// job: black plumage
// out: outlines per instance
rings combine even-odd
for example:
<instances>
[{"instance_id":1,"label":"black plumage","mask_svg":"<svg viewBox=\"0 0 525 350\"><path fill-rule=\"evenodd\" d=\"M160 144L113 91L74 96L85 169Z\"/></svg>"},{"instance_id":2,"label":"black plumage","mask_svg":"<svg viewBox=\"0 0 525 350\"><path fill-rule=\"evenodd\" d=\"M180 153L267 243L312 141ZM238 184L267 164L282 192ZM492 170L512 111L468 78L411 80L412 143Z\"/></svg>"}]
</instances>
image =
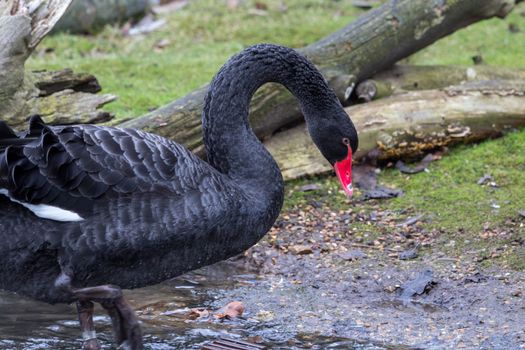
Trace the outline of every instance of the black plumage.
<instances>
[{"instance_id":1,"label":"black plumage","mask_svg":"<svg viewBox=\"0 0 525 350\"><path fill-rule=\"evenodd\" d=\"M204 139L209 162L203 161L179 144L159 136L137 130L88 125L48 126L38 117L31 117L29 131L19 135L0 122L0 200L0 288L52 303L101 299L87 297L79 288L111 284L127 289L153 284L240 253L257 242L269 229L277 217L283 203L283 182L277 165L250 129L247 118L250 99L257 88L268 81L283 83L299 100L314 141L331 164L347 156L347 149L340 139L349 137L353 149L357 148L357 136L353 126L334 94L315 67L295 51L280 46L261 44L249 48L230 59L215 77L207 94L203 116ZM37 216L35 212L46 206L58 208L69 213L64 221ZM139 341L135 342L123 333L119 342L129 341L132 348L140 348Z\"/></svg>"}]
</instances>

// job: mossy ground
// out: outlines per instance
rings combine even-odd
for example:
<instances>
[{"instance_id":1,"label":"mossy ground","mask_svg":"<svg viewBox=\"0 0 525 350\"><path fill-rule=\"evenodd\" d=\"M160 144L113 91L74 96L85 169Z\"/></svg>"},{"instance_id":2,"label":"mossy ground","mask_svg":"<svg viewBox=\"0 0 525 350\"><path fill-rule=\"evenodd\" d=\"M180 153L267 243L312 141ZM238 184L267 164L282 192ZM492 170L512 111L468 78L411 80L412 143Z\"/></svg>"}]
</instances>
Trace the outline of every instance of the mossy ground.
<instances>
[{"instance_id":1,"label":"mossy ground","mask_svg":"<svg viewBox=\"0 0 525 350\"><path fill-rule=\"evenodd\" d=\"M333 177L315 178L288 183L288 200L284 211L310 206L315 199L336 211L352 206L354 211L359 211L361 217L369 217L373 212L392 211L398 224L408 218L423 215L418 225L419 231L429 233L438 233L440 237L430 248L459 258L467 249L486 267L492 263L519 270L525 269L525 250L522 243L525 238L525 218L519 212L525 209L525 131L512 133L500 139L483 142L479 144L462 146L454 148L440 160L431 164L426 172L411 175L403 174L392 168L384 169L379 176L379 182L383 185L404 190L404 196L388 200L359 201L359 190L353 200L347 200L340 189L338 181ZM371 243L379 237L399 229L398 227L387 228L380 222L364 220L354 224L352 236L366 243ZM314 193L300 191L301 186L314 182L322 187ZM477 184L484 175L490 175L492 184Z\"/></svg>"},{"instance_id":2,"label":"mossy ground","mask_svg":"<svg viewBox=\"0 0 525 350\"><path fill-rule=\"evenodd\" d=\"M168 24L147 36L125 37L119 27L108 27L96 36L75 36L61 34L46 38L28 64L29 69L57 69L66 67L95 74L106 91L118 95L120 99L107 107L121 119L138 116L180 97L207 82L228 57L248 45L259 42L271 42L296 47L304 46L344 26L363 12L344 1L298 0L243 1L234 9L228 7L226 1L194 0L181 10L165 15ZM360 210L394 210L407 215L418 213L425 214L426 219L422 224L422 228L441 231L443 245L432 249L443 249L458 256L465 250L478 250L480 256L487 255L486 263L494 262L517 269L525 270L525 259L522 242L525 238L525 218L520 217L519 210L525 210L525 131L512 133L501 139L475 145L456 147L440 161L432 164L428 172L408 176L387 168L378 178L381 183L403 189L405 195L396 199L378 202L361 202L354 204ZM475 24L448 37L407 59L411 64L472 64L472 56L481 55L485 64L525 68L525 4L521 4L504 20L494 19ZM314 180L328 191L321 200L335 209L350 205L342 195L338 195L338 183L331 177ZM308 179L289 184L288 209L307 206L312 194L292 190L313 179ZM363 231L372 238L384 233L365 223L356 223L354 227L358 233ZM486 173L493 177L497 187L481 186L476 183ZM256 3L266 5L263 16L254 14ZM510 25L519 32L508 30Z\"/></svg>"}]
</instances>

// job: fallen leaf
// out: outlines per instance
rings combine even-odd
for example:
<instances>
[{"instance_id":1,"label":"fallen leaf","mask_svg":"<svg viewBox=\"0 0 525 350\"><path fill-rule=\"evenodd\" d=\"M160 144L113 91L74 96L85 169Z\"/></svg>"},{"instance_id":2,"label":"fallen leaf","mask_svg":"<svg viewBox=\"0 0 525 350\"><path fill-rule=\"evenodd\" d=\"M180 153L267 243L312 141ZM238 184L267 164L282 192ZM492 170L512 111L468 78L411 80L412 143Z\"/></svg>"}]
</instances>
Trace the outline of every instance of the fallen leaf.
<instances>
[{"instance_id":1,"label":"fallen leaf","mask_svg":"<svg viewBox=\"0 0 525 350\"><path fill-rule=\"evenodd\" d=\"M203 308L193 308L186 314L186 318L190 320L195 320L199 318L204 318L208 317L210 313L207 309Z\"/></svg>"},{"instance_id":2,"label":"fallen leaf","mask_svg":"<svg viewBox=\"0 0 525 350\"><path fill-rule=\"evenodd\" d=\"M490 186L491 187L495 188L499 187L497 183L496 183L493 178L490 174L486 174L480 178L477 183L479 185L484 185L486 184Z\"/></svg>"},{"instance_id":3,"label":"fallen leaf","mask_svg":"<svg viewBox=\"0 0 525 350\"><path fill-rule=\"evenodd\" d=\"M221 338L203 346L200 350L208 350L229 349L258 350L262 350L267 348L264 346L255 344L252 342L247 342L236 339L225 338L221 337Z\"/></svg>"},{"instance_id":4,"label":"fallen leaf","mask_svg":"<svg viewBox=\"0 0 525 350\"><path fill-rule=\"evenodd\" d=\"M351 250L339 254L339 256L343 259L348 261L362 259L367 258L367 254L363 252L360 250Z\"/></svg>"},{"instance_id":5,"label":"fallen leaf","mask_svg":"<svg viewBox=\"0 0 525 350\"><path fill-rule=\"evenodd\" d=\"M493 202L491 204L491 208L496 209L500 209L501 207L502 206L497 203Z\"/></svg>"},{"instance_id":6,"label":"fallen leaf","mask_svg":"<svg viewBox=\"0 0 525 350\"><path fill-rule=\"evenodd\" d=\"M370 0L353 0L352 3L353 6L362 9L370 9L374 6L379 4L379 2L378 1Z\"/></svg>"},{"instance_id":7,"label":"fallen leaf","mask_svg":"<svg viewBox=\"0 0 525 350\"><path fill-rule=\"evenodd\" d=\"M252 9L249 9L248 12L249 14L257 16L268 16L268 12L264 10L260 10L256 8Z\"/></svg>"},{"instance_id":8,"label":"fallen leaf","mask_svg":"<svg viewBox=\"0 0 525 350\"><path fill-rule=\"evenodd\" d=\"M140 20L136 25L132 27L127 30L127 35L134 36L142 34L146 34L154 31L158 29L166 24L166 20L162 19L157 20L154 15L150 14Z\"/></svg>"},{"instance_id":9,"label":"fallen leaf","mask_svg":"<svg viewBox=\"0 0 525 350\"><path fill-rule=\"evenodd\" d=\"M401 298L405 303L409 301L413 296L422 294L429 291L436 283L433 277L433 273L432 269L428 268L420 272L416 278L412 280L406 282L401 286L402 292Z\"/></svg>"},{"instance_id":10,"label":"fallen leaf","mask_svg":"<svg viewBox=\"0 0 525 350\"><path fill-rule=\"evenodd\" d=\"M384 289L387 292L392 293L396 291L399 287L400 286L391 285L387 285L389 286L385 286Z\"/></svg>"},{"instance_id":11,"label":"fallen leaf","mask_svg":"<svg viewBox=\"0 0 525 350\"><path fill-rule=\"evenodd\" d=\"M264 342L264 341L263 337L259 335L254 335L256 336L251 336L247 337L247 340L251 343L260 344Z\"/></svg>"},{"instance_id":12,"label":"fallen leaf","mask_svg":"<svg viewBox=\"0 0 525 350\"><path fill-rule=\"evenodd\" d=\"M489 174L484 174L477 182L478 185L482 185L486 183L487 181L492 180L493 180L492 176Z\"/></svg>"},{"instance_id":13,"label":"fallen leaf","mask_svg":"<svg viewBox=\"0 0 525 350\"><path fill-rule=\"evenodd\" d=\"M407 166L404 162L400 160L396 162L395 167L403 173L408 174L414 174L428 170L427 169L429 164L435 160L439 158L437 157L436 157L432 154L427 154L418 164L412 167Z\"/></svg>"},{"instance_id":14,"label":"fallen leaf","mask_svg":"<svg viewBox=\"0 0 525 350\"><path fill-rule=\"evenodd\" d=\"M475 65L479 65L484 63L483 57L480 55L476 55L472 57L472 60Z\"/></svg>"},{"instance_id":15,"label":"fallen leaf","mask_svg":"<svg viewBox=\"0 0 525 350\"><path fill-rule=\"evenodd\" d=\"M239 0L228 0L227 5L229 9L236 9L239 5Z\"/></svg>"},{"instance_id":16,"label":"fallen leaf","mask_svg":"<svg viewBox=\"0 0 525 350\"><path fill-rule=\"evenodd\" d=\"M514 23L510 23L508 26L508 28L509 32L513 33L517 33L521 31L520 27Z\"/></svg>"},{"instance_id":17,"label":"fallen leaf","mask_svg":"<svg viewBox=\"0 0 525 350\"><path fill-rule=\"evenodd\" d=\"M373 80L369 79L359 83L355 89L355 93L359 99L366 101L364 102L369 102L373 100L377 95L377 88L376 84Z\"/></svg>"},{"instance_id":18,"label":"fallen leaf","mask_svg":"<svg viewBox=\"0 0 525 350\"><path fill-rule=\"evenodd\" d=\"M299 189L299 191L304 192L316 191L322 188L317 184L306 184L308 185L301 186Z\"/></svg>"},{"instance_id":19,"label":"fallen leaf","mask_svg":"<svg viewBox=\"0 0 525 350\"><path fill-rule=\"evenodd\" d=\"M362 200L379 199L386 199L398 197L404 194L403 190L398 189L394 189L383 186L376 186L373 190L363 191Z\"/></svg>"},{"instance_id":20,"label":"fallen leaf","mask_svg":"<svg viewBox=\"0 0 525 350\"><path fill-rule=\"evenodd\" d=\"M301 255L312 254L313 252L311 246L307 245L293 245L287 248L292 253L297 255Z\"/></svg>"},{"instance_id":21,"label":"fallen leaf","mask_svg":"<svg viewBox=\"0 0 525 350\"><path fill-rule=\"evenodd\" d=\"M154 44L154 47L158 49L162 49L166 47L171 44L170 40L166 39L162 39L160 40Z\"/></svg>"},{"instance_id":22,"label":"fallen leaf","mask_svg":"<svg viewBox=\"0 0 525 350\"><path fill-rule=\"evenodd\" d=\"M237 301L233 301L228 304L223 308L221 309L219 313L214 314L214 317L218 319L231 319L242 316L243 312L244 312L245 308L242 302Z\"/></svg>"},{"instance_id":23,"label":"fallen leaf","mask_svg":"<svg viewBox=\"0 0 525 350\"><path fill-rule=\"evenodd\" d=\"M267 322L272 320L276 317L275 316L273 312L264 310L260 310L256 315L255 318L260 321Z\"/></svg>"},{"instance_id":24,"label":"fallen leaf","mask_svg":"<svg viewBox=\"0 0 525 350\"><path fill-rule=\"evenodd\" d=\"M364 165L354 166L353 169L353 184L361 190L362 194L362 200L377 199L383 199L397 197L403 194L403 191L396 189L391 189L377 184L377 171L376 167L368 164L362 164Z\"/></svg>"},{"instance_id":25,"label":"fallen leaf","mask_svg":"<svg viewBox=\"0 0 525 350\"><path fill-rule=\"evenodd\" d=\"M159 14L169 13L180 10L181 9L187 5L188 1L186 0L178 0L174 1L161 1L159 5L158 6L154 6L153 9L154 13Z\"/></svg>"},{"instance_id":26,"label":"fallen leaf","mask_svg":"<svg viewBox=\"0 0 525 350\"><path fill-rule=\"evenodd\" d=\"M396 225L397 227L410 226L416 223L421 220L424 216L425 215L421 214L413 217L411 217L400 223Z\"/></svg>"},{"instance_id":27,"label":"fallen leaf","mask_svg":"<svg viewBox=\"0 0 525 350\"><path fill-rule=\"evenodd\" d=\"M490 276L485 275L479 272L477 272L472 275L465 277L463 281L464 284L471 283L478 283L485 282L489 280Z\"/></svg>"},{"instance_id":28,"label":"fallen leaf","mask_svg":"<svg viewBox=\"0 0 525 350\"><path fill-rule=\"evenodd\" d=\"M268 5L266 3L260 2L256 2L255 4L255 8L259 10L268 10Z\"/></svg>"},{"instance_id":29,"label":"fallen leaf","mask_svg":"<svg viewBox=\"0 0 525 350\"><path fill-rule=\"evenodd\" d=\"M371 165L365 164L353 166L353 184L363 190L370 190L374 189L377 185L377 178L376 167Z\"/></svg>"},{"instance_id":30,"label":"fallen leaf","mask_svg":"<svg viewBox=\"0 0 525 350\"><path fill-rule=\"evenodd\" d=\"M418 257L418 255L420 244L417 244L412 248L404 251L399 254L399 259L402 260L407 260L414 259Z\"/></svg>"}]
</instances>

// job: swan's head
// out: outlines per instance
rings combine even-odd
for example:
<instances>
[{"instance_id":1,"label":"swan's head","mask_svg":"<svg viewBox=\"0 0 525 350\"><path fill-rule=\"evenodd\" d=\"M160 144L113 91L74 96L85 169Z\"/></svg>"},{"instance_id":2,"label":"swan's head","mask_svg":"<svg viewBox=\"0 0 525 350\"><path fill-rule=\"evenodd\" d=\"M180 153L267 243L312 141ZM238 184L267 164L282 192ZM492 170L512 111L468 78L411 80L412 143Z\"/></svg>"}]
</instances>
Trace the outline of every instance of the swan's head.
<instances>
[{"instance_id":1,"label":"swan's head","mask_svg":"<svg viewBox=\"0 0 525 350\"><path fill-rule=\"evenodd\" d=\"M352 182L352 155L357 151L358 145L358 138L356 130L351 120L340 104L335 110L316 118L311 118L314 122L309 124L309 132L314 142L323 155L333 167L344 190L348 196L352 196L353 191Z\"/></svg>"}]
</instances>

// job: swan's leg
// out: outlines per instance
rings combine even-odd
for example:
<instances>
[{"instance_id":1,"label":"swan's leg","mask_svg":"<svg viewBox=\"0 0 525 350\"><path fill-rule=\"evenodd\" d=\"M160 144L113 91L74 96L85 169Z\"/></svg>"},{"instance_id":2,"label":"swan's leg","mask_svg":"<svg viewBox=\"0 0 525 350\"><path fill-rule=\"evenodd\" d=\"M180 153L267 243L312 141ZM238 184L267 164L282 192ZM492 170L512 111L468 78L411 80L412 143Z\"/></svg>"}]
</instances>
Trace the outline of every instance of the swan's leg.
<instances>
[{"instance_id":1,"label":"swan's leg","mask_svg":"<svg viewBox=\"0 0 525 350\"><path fill-rule=\"evenodd\" d=\"M116 343L121 345L126 339L126 331L123 327L123 321L117 309L113 303L109 302L100 302L101 305L106 311L110 317L112 322L113 331Z\"/></svg>"},{"instance_id":2,"label":"swan's leg","mask_svg":"<svg viewBox=\"0 0 525 350\"><path fill-rule=\"evenodd\" d=\"M90 287L72 290L73 294L79 300L86 300L95 301L101 303L106 309L111 306L114 307L110 314L114 326L120 325L119 329L113 329L117 338L118 345L126 349L133 350L143 350L142 335L139 321L131 307L123 297L121 289L117 286L103 285L104 286Z\"/></svg>"},{"instance_id":3,"label":"swan's leg","mask_svg":"<svg viewBox=\"0 0 525 350\"><path fill-rule=\"evenodd\" d=\"M94 304L89 301L77 301L77 308L82 335L83 341L83 350L101 350L100 344L97 339L95 330L93 322L93 314Z\"/></svg>"},{"instance_id":4,"label":"swan's leg","mask_svg":"<svg viewBox=\"0 0 525 350\"><path fill-rule=\"evenodd\" d=\"M143 350L142 334L139 322L133 310L123 297L120 287L108 285L93 287L81 288L79 289L71 287L72 273L68 268L63 268L62 272L57 278L55 282L55 287L59 290L66 293L71 294L72 298L78 300L78 302L90 302L94 301L100 303L107 311L112 320L115 334L119 348L129 350Z\"/></svg>"},{"instance_id":5,"label":"swan's leg","mask_svg":"<svg viewBox=\"0 0 525 350\"><path fill-rule=\"evenodd\" d=\"M93 322L93 303L88 300L77 300L77 309L83 341L83 350L100 350L100 345L95 334ZM61 293L72 296L73 292L73 289L71 285L72 276L73 274L71 270L63 266L62 271L55 281L55 288Z\"/></svg>"}]
</instances>

